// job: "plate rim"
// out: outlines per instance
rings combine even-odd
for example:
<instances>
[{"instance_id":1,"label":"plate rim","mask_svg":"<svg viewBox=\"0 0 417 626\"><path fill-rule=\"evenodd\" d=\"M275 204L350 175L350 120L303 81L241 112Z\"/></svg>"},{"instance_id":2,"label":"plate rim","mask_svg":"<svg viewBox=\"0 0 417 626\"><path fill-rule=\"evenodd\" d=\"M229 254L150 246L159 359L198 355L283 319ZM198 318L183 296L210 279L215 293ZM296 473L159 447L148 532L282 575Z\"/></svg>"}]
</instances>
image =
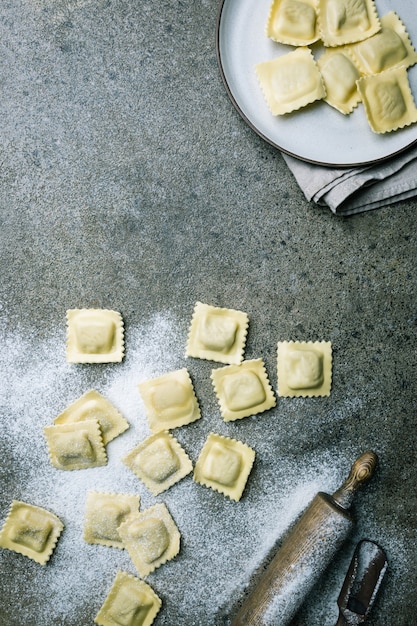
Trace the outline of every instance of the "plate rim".
<instances>
[{"instance_id":1,"label":"plate rim","mask_svg":"<svg viewBox=\"0 0 417 626\"><path fill-rule=\"evenodd\" d=\"M364 167L378 164L394 158L417 144L417 138L401 148L384 156L377 158L343 164L326 161L317 160L299 155L281 146L260 130L252 120L245 114L234 95L227 79L222 60L222 55L220 39L220 32L222 21L224 7L226 3L234 0L220 0L217 16L215 41L217 62L223 84L230 99L234 107L246 124L262 139L271 146L277 149L281 152L289 156L310 164L343 169L349 169L357 167Z\"/></svg>"}]
</instances>

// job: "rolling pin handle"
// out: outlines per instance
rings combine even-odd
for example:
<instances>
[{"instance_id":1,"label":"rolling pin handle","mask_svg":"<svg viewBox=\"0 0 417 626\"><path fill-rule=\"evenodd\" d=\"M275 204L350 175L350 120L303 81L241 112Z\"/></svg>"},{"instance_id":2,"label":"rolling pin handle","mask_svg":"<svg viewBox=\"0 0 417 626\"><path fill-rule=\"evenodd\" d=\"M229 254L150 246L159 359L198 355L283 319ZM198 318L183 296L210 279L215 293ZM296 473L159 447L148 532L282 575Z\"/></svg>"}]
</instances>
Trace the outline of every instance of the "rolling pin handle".
<instances>
[{"instance_id":1,"label":"rolling pin handle","mask_svg":"<svg viewBox=\"0 0 417 626\"><path fill-rule=\"evenodd\" d=\"M378 458L376 454L372 451L367 451L359 456L353 464L348 477L341 487L332 495L334 501L345 509L350 508L354 496L359 487L370 479L374 472L377 464Z\"/></svg>"}]
</instances>

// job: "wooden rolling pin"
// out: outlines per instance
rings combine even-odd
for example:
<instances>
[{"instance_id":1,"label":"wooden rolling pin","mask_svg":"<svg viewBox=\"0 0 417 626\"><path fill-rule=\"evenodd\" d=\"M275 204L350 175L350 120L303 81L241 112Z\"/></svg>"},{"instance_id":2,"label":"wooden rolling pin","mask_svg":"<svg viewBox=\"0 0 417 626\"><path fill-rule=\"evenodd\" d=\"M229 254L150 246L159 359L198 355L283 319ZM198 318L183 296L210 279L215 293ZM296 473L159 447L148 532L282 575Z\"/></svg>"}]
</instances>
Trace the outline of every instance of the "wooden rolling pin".
<instances>
[{"instance_id":1,"label":"wooden rolling pin","mask_svg":"<svg viewBox=\"0 0 417 626\"><path fill-rule=\"evenodd\" d=\"M367 451L354 462L348 477L342 486L332 495L321 492L317 494L302 515L261 577L254 590L246 599L232 622L231 626L284 626L289 623L312 588L346 538L354 524L354 519L349 511L354 495L358 488L372 476L377 462L377 456L373 451Z\"/></svg>"}]
</instances>

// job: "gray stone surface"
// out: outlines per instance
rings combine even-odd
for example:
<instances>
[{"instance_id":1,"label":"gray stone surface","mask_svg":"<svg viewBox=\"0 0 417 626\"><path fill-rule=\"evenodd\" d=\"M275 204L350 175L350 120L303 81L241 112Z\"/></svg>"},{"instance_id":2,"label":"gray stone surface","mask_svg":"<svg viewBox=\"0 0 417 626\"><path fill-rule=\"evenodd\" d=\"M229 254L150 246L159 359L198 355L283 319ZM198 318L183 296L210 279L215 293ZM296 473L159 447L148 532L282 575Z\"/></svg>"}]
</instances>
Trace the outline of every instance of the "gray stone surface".
<instances>
[{"instance_id":1,"label":"gray stone surface","mask_svg":"<svg viewBox=\"0 0 417 626\"><path fill-rule=\"evenodd\" d=\"M10 393L30 397L31 388L18 385L19 375L10 337L18 337L35 351L18 362L25 372L39 345L58 336L57 350L64 360L65 313L68 308L101 307L121 311L126 325L126 360L139 334L160 314L169 316L182 352L170 365L190 368L202 408L203 420L179 430L178 437L194 462L209 430L243 440L257 451L257 459L241 503L230 503L219 494L193 484L190 476L161 497L182 525L183 541L180 557L151 574L148 581L164 601L157 626L209 626L226 623L227 608L240 596L246 571L260 560L277 518L276 540L280 539L292 491L307 483L325 491L338 487L355 457L368 447L381 457L377 474L356 500L358 527L294 622L295 626L325 626L336 622L335 601L356 540L368 535L387 549L390 567L369 625L410 626L415 623L416 579L416 276L416 200L343 220L307 202L279 154L248 128L232 107L220 78L215 55L215 29L218 4L215 0L156 2L141 0L3 0L0 8L1 48L0 287L3 378ZM271 383L276 390L276 341L328 339L333 343L333 389L326 399L278 399L276 410L232 424L222 423L208 377L215 364L182 358L189 323L195 301L246 311L250 318L246 357L264 357ZM44 568L4 549L0 553L0 623L5 626L34 625L86 626L92 622L118 569L136 572L124 553L96 546L91 552L92 573L85 579L74 561L61 558L58 551ZM25 467L44 453L41 426L51 421L51 415L34 415L40 434L26 450L24 463L15 456L10 438L1 444L0 518L4 520L11 500L25 495ZM105 366L76 368L77 386L71 380L71 368L61 388L65 404L108 375ZM62 611L59 603L63 567L86 585ZM22 430L18 402L14 413L3 409L0 418L19 440ZM50 496L33 503L54 508L54 474L41 486ZM43 381L46 401L57 379ZM138 482L144 505L155 502ZM80 502L89 486L89 474L80 484ZM73 537L70 522L60 541ZM50 622L40 611L50 603ZM56 583L50 596L47 586L51 578Z\"/></svg>"}]
</instances>

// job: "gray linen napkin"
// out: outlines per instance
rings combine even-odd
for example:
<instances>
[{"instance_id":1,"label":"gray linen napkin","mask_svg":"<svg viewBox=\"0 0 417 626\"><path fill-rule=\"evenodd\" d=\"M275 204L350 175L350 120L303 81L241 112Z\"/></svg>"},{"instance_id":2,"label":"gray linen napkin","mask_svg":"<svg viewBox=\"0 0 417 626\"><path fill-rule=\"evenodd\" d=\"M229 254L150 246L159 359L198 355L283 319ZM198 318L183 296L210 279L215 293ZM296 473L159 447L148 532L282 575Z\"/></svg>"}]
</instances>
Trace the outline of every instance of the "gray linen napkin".
<instances>
[{"instance_id":1,"label":"gray linen napkin","mask_svg":"<svg viewBox=\"0 0 417 626\"><path fill-rule=\"evenodd\" d=\"M308 163L283 153L285 160L305 195L308 201L312 201L321 206L328 206L333 213L344 216L382 207L417 195L417 142L407 150L389 159L372 165L349 168L334 168Z\"/></svg>"}]
</instances>

